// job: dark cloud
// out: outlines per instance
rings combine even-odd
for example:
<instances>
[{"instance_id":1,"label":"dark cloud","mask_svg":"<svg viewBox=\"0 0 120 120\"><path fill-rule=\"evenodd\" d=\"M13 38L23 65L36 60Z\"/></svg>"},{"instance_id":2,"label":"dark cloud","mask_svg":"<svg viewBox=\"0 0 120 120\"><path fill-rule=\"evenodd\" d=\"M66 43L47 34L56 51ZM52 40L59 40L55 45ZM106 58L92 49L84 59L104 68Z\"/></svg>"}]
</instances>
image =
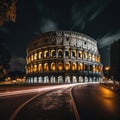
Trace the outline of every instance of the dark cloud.
<instances>
[{"instance_id":1,"label":"dark cloud","mask_svg":"<svg viewBox=\"0 0 120 120\"><path fill-rule=\"evenodd\" d=\"M12 69L16 68L19 69L24 69L25 62L26 50L26 45L37 35L44 32L56 30L71 30L79 32L81 32L90 36L97 40L99 47L105 52L102 52L101 56L106 56L105 60L109 59L108 54L109 56L109 51L106 46L110 46L111 43L116 40L120 38L120 9L119 4L120 6L120 1L118 0L65 0L18 0L17 3L17 18L15 23L7 22L4 26L0 27L0 40L4 41L4 42L9 49L12 55L17 57L13 57L11 61L11 65L13 65ZM22 60L24 61L22 64L21 62ZM17 58L19 58L23 59L21 60ZM105 64L108 62L104 62Z\"/></svg>"},{"instance_id":2,"label":"dark cloud","mask_svg":"<svg viewBox=\"0 0 120 120\"><path fill-rule=\"evenodd\" d=\"M16 56L12 57L10 64L11 68L11 70L20 70L24 71L25 70L25 66L26 62L25 58L19 57L14 57Z\"/></svg>"}]
</instances>

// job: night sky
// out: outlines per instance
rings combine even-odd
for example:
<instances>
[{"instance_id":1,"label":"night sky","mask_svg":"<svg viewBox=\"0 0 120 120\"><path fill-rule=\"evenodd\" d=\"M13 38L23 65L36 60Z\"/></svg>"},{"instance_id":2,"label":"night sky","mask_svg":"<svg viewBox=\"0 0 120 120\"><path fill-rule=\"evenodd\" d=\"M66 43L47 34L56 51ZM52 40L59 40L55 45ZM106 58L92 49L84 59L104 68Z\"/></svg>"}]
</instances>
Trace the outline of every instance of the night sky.
<instances>
[{"instance_id":1,"label":"night sky","mask_svg":"<svg viewBox=\"0 0 120 120\"><path fill-rule=\"evenodd\" d=\"M109 58L110 44L120 38L120 0L17 0L16 22L15 23L11 22L8 22L4 24L4 25L0 27L0 41L8 48L11 53L12 57L11 62L11 69L25 70L25 66L26 48L27 43L32 40L35 36L41 33L50 31L59 30L68 30L80 32L94 38L94 39L98 41L99 50L101 54L101 59L104 66L109 65L110 60Z\"/></svg>"}]
</instances>

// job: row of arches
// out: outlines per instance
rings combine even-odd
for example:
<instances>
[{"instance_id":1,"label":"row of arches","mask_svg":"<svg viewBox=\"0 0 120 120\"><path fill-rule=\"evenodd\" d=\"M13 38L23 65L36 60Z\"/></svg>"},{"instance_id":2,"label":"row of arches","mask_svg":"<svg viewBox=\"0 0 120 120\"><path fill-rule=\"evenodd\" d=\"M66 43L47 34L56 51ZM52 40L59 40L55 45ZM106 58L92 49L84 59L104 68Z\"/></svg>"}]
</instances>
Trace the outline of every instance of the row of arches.
<instances>
[{"instance_id":1,"label":"row of arches","mask_svg":"<svg viewBox=\"0 0 120 120\"><path fill-rule=\"evenodd\" d=\"M62 83L60 84L65 83L76 83L91 82L99 82L100 81L100 77L92 77L84 76L86 77L79 76L78 78L75 76L69 77L71 76L65 76L65 80L63 76L57 76L59 77L51 76L52 77L46 76L43 77L41 76L38 77L28 77L27 79L27 83L60 83L58 84Z\"/></svg>"},{"instance_id":2,"label":"row of arches","mask_svg":"<svg viewBox=\"0 0 120 120\"><path fill-rule=\"evenodd\" d=\"M27 64L33 61L41 59L50 58L50 57L52 58L56 58L54 57L59 58L79 58L92 61L96 62L100 62L100 56L89 52L85 50L68 49L56 49L58 50L54 49L47 49L43 51L42 49L42 51L34 52L27 56Z\"/></svg>"},{"instance_id":3,"label":"row of arches","mask_svg":"<svg viewBox=\"0 0 120 120\"><path fill-rule=\"evenodd\" d=\"M100 65L91 64L79 63L74 62L72 63L68 61L69 62L62 63L64 62L53 62L49 63L45 62L46 63L40 63L27 66L26 71L28 73L38 72L42 72L45 71L43 72L50 71L57 71L55 70L59 71L66 70L66 71L70 70L75 71L75 70L82 71L86 71L97 72L101 72L102 68Z\"/></svg>"}]
</instances>

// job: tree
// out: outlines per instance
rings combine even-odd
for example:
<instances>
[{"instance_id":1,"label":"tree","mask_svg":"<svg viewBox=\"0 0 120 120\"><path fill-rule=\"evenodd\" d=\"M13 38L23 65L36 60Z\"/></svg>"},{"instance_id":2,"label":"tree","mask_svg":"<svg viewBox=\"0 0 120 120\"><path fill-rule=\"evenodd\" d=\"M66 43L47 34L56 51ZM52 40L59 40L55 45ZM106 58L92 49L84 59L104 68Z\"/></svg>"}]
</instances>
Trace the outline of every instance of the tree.
<instances>
[{"instance_id":1,"label":"tree","mask_svg":"<svg viewBox=\"0 0 120 120\"><path fill-rule=\"evenodd\" d=\"M16 18L16 0L0 0L0 26L2 26L5 22L6 21L11 21L15 22Z\"/></svg>"},{"instance_id":2,"label":"tree","mask_svg":"<svg viewBox=\"0 0 120 120\"><path fill-rule=\"evenodd\" d=\"M5 46L0 43L0 80L3 80L7 75L8 71L10 68L9 61L10 63L11 57L11 56L8 50Z\"/></svg>"}]
</instances>

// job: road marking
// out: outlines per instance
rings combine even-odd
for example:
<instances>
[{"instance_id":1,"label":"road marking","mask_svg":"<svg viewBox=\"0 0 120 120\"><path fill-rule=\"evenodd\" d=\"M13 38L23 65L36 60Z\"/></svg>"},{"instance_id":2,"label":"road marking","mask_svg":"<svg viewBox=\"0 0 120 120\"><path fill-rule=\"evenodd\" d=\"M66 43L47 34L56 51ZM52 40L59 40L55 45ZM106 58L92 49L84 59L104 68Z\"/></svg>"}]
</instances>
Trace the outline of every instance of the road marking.
<instances>
[{"instance_id":1,"label":"road marking","mask_svg":"<svg viewBox=\"0 0 120 120\"><path fill-rule=\"evenodd\" d=\"M70 102L74 112L75 118L76 120L80 120L80 117L78 112L77 107L75 103L74 99L72 95L72 91L73 87L72 88L71 86L70 91L71 102Z\"/></svg>"},{"instance_id":2,"label":"road marking","mask_svg":"<svg viewBox=\"0 0 120 120\"><path fill-rule=\"evenodd\" d=\"M53 91L53 88L52 90L46 91L41 91L43 92L31 98L18 107L13 113L10 117L9 120L14 120L18 113L23 107L34 99L41 95L42 95L49 92ZM54 88L54 90L55 90L55 89Z\"/></svg>"}]
</instances>

